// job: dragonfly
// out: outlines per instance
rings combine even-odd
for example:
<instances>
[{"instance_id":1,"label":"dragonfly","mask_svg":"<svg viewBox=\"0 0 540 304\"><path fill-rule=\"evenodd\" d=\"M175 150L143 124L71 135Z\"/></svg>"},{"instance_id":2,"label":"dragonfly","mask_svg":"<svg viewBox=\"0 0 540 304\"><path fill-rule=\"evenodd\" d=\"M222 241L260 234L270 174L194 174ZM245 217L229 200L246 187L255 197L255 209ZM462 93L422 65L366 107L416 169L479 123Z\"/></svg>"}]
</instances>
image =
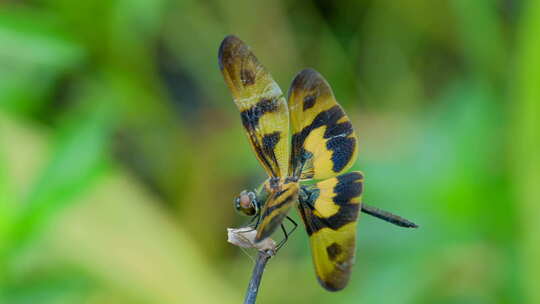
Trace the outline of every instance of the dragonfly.
<instances>
[{"instance_id":1,"label":"dragonfly","mask_svg":"<svg viewBox=\"0 0 540 304\"><path fill-rule=\"evenodd\" d=\"M403 227L418 227L414 223L391 213L363 204L361 200L364 187L364 174L358 171L347 172L355 162L358 154L358 140L350 120L337 101L329 84L322 75L313 69L305 69L299 72L293 80L286 99L279 86L245 43L234 35L228 35L220 44L218 55L219 66L225 81L240 112L241 121L250 144L258 160L269 177L256 189L242 191L234 201L234 207L239 213L252 217L257 232L255 242L263 241L281 227L285 237L278 247L282 246L297 225L288 215L290 208L296 207L305 226L309 239L314 267L319 283L328 291L338 291L347 286L355 260L357 220L360 211ZM294 224L294 228L288 233L283 224L285 218Z\"/></svg>"}]
</instances>

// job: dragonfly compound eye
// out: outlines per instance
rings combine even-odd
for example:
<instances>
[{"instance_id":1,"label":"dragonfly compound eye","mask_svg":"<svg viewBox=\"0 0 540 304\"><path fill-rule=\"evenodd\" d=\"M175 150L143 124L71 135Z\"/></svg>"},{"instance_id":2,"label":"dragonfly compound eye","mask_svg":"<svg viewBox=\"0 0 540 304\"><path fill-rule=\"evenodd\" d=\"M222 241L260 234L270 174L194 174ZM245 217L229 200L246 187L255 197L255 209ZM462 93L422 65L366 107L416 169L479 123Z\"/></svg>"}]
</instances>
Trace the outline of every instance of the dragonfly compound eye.
<instances>
[{"instance_id":1,"label":"dragonfly compound eye","mask_svg":"<svg viewBox=\"0 0 540 304\"><path fill-rule=\"evenodd\" d=\"M235 201L235 209L240 213L245 215L252 216L256 214L257 208L256 210L255 198L255 194L252 192L242 191Z\"/></svg>"}]
</instances>

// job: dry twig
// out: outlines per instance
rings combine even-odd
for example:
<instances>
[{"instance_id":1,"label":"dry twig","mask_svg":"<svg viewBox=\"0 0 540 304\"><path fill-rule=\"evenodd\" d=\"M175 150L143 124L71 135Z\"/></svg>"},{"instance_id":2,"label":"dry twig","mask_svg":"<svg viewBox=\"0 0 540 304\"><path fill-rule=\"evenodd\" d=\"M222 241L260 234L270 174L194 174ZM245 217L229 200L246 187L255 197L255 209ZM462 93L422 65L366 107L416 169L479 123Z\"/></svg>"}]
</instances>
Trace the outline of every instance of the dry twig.
<instances>
[{"instance_id":1,"label":"dry twig","mask_svg":"<svg viewBox=\"0 0 540 304\"><path fill-rule=\"evenodd\" d=\"M268 238L261 242L257 243L254 241L257 231L248 227L238 229L228 228L228 242L237 246L244 248L254 248L258 250L258 254L245 297L244 304L255 304L256 299L264 270L269 259L275 254L276 244L272 239Z\"/></svg>"}]
</instances>

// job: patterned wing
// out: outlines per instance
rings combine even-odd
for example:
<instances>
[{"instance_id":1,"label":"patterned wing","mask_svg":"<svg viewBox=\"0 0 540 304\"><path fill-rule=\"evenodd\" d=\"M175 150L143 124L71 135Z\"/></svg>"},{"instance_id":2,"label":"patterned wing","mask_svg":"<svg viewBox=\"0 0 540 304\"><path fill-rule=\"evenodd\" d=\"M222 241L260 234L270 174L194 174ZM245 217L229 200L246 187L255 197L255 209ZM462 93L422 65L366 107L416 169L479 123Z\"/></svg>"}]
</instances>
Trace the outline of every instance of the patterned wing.
<instances>
[{"instance_id":1,"label":"patterned wing","mask_svg":"<svg viewBox=\"0 0 540 304\"><path fill-rule=\"evenodd\" d=\"M288 141L289 131L289 120L288 109L281 90L271 76L260 63L245 43L235 36L227 36L223 41L219 49L219 65L226 83L231 91L234 100L241 113L241 119L251 145L263 167L271 177L286 176L289 160L289 145Z\"/></svg>"},{"instance_id":2,"label":"patterned wing","mask_svg":"<svg viewBox=\"0 0 540 304\"><path fill-rule=\"evenodd\" d=\"M355 161L358 149L357 140L350 121L341 107L337 102L327 81L317 72L311 69L305 69L296 76L289 91L288 104L291 117L292 141L292 149L288 175L298 177L303 180L308 179L325 179L342 173L349 169Z\"/></svg>"},{"instance_id":3,"label":"patterned wing","mask_svg":"<svg viewBox=\"0 0 540 304\"><path fill-rule=\"evenodd\" d=\"M261 220L255 240L257 242L261 241L270 236L283 221L293 203L298 201L299 184L295 182L290 182L281 185L277 190L273 190L263 207L261 214Z\"/></svg>"},{"instance_id":4,"label":"patterned wing","mask_svg":"<svg viewBox=\"0 0 540 304\"><path fill-rule=\"evenodd\" d=\"M319 283L326 289L330 291L337 291L343 289L348 283L355 258L356 227L363 185L363 175L359 172L353 172L328 179L308 188L306 196L300 198L298 208L309 236L314 266Z\"/></svg>"}]
</instances>

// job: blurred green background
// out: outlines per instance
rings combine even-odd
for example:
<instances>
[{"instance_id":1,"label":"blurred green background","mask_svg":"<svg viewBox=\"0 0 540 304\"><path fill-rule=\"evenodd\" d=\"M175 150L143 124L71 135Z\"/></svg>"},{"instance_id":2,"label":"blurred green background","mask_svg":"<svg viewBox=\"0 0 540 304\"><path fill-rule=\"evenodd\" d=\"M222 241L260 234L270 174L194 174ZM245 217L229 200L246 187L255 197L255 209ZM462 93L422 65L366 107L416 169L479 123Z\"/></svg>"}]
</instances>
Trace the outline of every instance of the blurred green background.
<instances>
[{"instance_id":1,"label":"blurred green background","mask_svg":"<svg viewBox=\"0 0 540 304\"><path fill-rule=\"evenodd\" d=\"M231 201L240 190L257 186L265 177L242 131L239 115L219 71L216 52L222 39L233 32L247 42L286 92L294 74L304 67L314 67L327 78L352 121L360 138L361 152L354 169L364 171L367 178L364 201L420 223L420 230L405 230L364 215L360 217L356 266L349 287L338 293L327 293L316 282L305 232L299 229L266 269L259 297L259 303L540 303L540 79L540 1L497 0L325 1L135 0L0 0L0 303L241 303L254 262L244 252L226 242L225 227L238 227L248 220L234 213Z\"/></svg>"}]
</instances>

